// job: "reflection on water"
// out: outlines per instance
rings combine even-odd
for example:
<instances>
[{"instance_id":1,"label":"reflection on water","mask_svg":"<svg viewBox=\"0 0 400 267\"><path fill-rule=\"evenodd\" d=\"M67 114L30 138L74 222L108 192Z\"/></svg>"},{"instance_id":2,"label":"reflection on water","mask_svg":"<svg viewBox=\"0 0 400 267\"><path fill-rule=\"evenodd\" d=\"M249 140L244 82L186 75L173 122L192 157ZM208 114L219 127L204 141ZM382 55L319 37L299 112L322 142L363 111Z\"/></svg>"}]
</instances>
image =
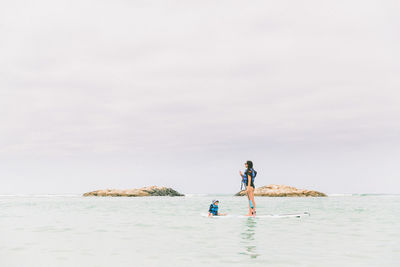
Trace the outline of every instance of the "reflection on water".
<instances>
[{"instance_id":1,"label":"reflection on water","mask_svg":"<svg viewBox=\"0 0 400 267\"><path fill-rule=\"evenodd\" d=\"M255 238L257 221L253 218L249 217L245 222L243 229L244 229L242 233L241 234L241 243L244 244L244 249L246 249L238 254L247 255L251 257L249 258L257 258L260 254L257 253L256 242Z\"/></svg>"}]
</instances>

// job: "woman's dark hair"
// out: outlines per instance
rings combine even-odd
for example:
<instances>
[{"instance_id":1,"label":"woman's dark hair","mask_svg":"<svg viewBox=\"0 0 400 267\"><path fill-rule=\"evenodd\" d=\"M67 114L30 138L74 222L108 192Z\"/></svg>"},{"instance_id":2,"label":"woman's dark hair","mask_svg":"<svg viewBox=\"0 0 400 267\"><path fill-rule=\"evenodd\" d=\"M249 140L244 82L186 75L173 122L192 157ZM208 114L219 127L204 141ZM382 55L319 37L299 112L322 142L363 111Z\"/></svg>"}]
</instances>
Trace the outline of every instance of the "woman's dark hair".
<instances>
[{"instance_id":1,"label":"woman's dark hair","mask_svg":"<svg viewBox=\"0 0 400 267\"><path fill-rule=\"evenodd\" d=\"M246 164L247 164L249 169L253 168L253 162L251 161L247 161Z\"/></svg>"}]
</instances>

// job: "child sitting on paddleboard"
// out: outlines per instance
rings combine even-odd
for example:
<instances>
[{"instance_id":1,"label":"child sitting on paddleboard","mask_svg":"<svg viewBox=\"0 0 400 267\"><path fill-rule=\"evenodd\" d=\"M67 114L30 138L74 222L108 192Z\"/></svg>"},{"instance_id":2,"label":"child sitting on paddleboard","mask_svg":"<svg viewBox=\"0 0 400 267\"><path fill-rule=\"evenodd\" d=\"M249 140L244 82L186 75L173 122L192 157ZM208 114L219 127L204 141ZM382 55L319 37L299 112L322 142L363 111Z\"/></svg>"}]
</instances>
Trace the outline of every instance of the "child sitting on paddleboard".
<instances>
[{"instance_id":1,"label":"child sitting on paddleboard","mask_svg":"<svg viewBox=\"0 0 400 267\"><path fill-rule=\"evenodd\" d=\"M221 213L219 213L218 210L219 201L217 200L213 200L212 203L209 208L209 212L208 216L210 217L211 216L224 216L227 214Z\"/></svg>"}]
</instances>

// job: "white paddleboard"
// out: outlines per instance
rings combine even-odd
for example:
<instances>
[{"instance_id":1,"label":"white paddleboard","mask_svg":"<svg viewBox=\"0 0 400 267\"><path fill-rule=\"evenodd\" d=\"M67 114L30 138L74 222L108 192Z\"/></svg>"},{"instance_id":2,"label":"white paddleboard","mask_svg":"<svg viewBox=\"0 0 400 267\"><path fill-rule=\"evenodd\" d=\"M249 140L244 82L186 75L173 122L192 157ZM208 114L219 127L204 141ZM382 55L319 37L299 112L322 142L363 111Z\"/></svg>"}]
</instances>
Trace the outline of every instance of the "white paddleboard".
<instances>
[{"instance_id":1,"label":"white paddleboard","mask_svg":"<svg viewBox=\"0 0 400 267\"><path fill-rule=\"evenodd\" d=\"M210 216L210 218L292 218L290 217L298 218L310 216L310 213L306 212L302 212L304 213L298 213L282 214L278 214L260 215L253 216L237 215L218 216ZM208 217L208 213L201 213L201 216L206 217Z\"/></svg>"},{"instance_id":2,"label":"white paddleboard","mask_svg":"<svg viewBox=\"0 0 400 267\"><path fill-rule=\"evenodd\" d=\"M282 214L277 214L261 215L257 215L253 217L254 216L238 216L241 218L287 218L294 217L298 218L308 216L310 216L310 213L306 212L302 212L304 213L300 213Z\"/></svg>"},{"instance_id":3,"label":"white paddleboard","mask_svg":"<svg viewBox=\"0 0 400 267\"><path fill-rule=\"evenodd\" d=\"M230 215L226 215L224 216L210 216L210 218L230 218L235 217L237 216ZM205 217L209 217L208 214L209 213L201 213L201 216Z\"/></svg>"}]
</instances>

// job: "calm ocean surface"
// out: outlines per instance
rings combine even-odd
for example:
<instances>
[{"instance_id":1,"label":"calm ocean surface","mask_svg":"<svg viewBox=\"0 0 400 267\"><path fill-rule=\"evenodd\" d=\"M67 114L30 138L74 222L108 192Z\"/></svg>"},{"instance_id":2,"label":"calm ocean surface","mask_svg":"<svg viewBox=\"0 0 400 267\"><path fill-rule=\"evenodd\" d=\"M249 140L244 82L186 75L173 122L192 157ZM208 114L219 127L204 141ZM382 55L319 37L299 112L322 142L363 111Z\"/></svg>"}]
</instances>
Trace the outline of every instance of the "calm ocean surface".
<instances>
[{"instance_id":1,"label":"calm ocean surface","mask_svg":"<svg viewBox=\"0 0 400 267\"><path fill-rule=\"evenodd\" d=\"M0 196L0 267L47 266L51 267L140 266L344 266L400 266L400 196L331 196L327 198L256 198L257 214L274 214L309 211L311 217L295 218L206 218L199 214L206 213L211 200L217 197L220 201L220 211L242 216L248 211L246 198L226 196L204 196L129 198L85 198L77 196Z\"/></svg>"}]
</instances>

